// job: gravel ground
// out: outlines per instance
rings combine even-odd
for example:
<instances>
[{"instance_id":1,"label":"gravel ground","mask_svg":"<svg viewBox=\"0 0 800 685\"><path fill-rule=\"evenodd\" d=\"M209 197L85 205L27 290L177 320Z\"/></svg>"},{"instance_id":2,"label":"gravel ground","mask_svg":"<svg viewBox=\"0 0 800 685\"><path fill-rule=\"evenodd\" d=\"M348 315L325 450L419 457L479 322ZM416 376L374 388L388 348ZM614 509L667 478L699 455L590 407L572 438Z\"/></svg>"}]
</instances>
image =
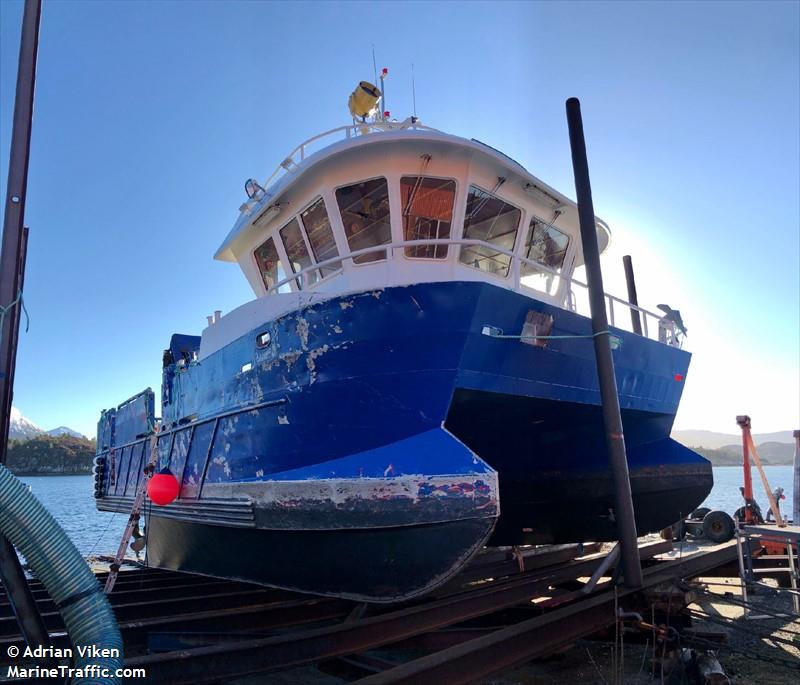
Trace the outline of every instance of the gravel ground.
<instances>
[{"instance_id":1,"label":"gravel ground","mask_svg":"<svg viewBox=\"0 0 800 685\"><path fill-rule=\"evenodd\" d=\"M737 685L796 685L800 680L800 620L795 616L754 620L744 619L744 609L725 599L728 592L733 600L742 601L739 578L710 578L705 580L707 589L713 594L706 596L690 607L708 616L707 620L695 620L695 626L699 629L716 630L727 633L727 647L719 650L720 661L733 682ZM764 589L748 597L749 602L770 614L792 614L794 611L789 593L784 591L771 591ZM777 581L765 578L764 583L774 588L778 587ZM778 659L794 665L794 670L781 663L774 663ZM772 639L774 637L794 643L790 644Z\"/></svg>"}]
</instances>

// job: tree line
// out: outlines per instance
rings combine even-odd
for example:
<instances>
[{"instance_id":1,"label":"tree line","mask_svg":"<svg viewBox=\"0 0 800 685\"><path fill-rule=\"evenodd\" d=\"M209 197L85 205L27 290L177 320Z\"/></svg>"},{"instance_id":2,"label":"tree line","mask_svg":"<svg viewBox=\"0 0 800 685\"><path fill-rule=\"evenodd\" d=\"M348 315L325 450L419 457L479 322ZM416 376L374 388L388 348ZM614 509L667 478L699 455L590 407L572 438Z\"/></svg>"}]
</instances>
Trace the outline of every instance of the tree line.
<instances>
[{"instance_id":1,"label":"tree line","mask_svg":"<svg viewBox=\"0 0 800 685\"><path fill-rule=\"evenodd\" d=\"M55 436L43 434L23 441L15 440L9 441L7 454L6 465L16 475L78 474L91 473L96 441L67 435Z\"/></svg>"}]
</instances>

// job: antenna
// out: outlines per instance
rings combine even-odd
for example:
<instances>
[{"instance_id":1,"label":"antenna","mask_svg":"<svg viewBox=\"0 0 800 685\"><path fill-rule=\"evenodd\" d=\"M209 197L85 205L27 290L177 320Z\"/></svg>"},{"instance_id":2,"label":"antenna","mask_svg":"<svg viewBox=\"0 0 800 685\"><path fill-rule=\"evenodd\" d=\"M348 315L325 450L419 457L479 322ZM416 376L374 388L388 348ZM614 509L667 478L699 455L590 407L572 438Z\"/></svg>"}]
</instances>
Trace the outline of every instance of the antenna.
<instances>
[{"instance_id":1,"label":"antenna","mask_svg":"<svg viewBox=\"0 0 800 685\"><path fill-rule=\"evenodd\" d=\"M413 110L413 116L415 120L417 117L416 104L415 89L414 66L413 62L411 65L412 94Z\"/></svg>"},{"instance_id":2,"label":"antenna","mask_svg":"<svg viewBox=\"0 0 800 685\"><path fill-rule=\"evenodd\" d=\"M374 75L374 83L377 87L378 81L378 76L376 63L375 50L375 46L376 45L372 44L372 55ZM383 120L383 103L381 103L379 115L381 120Z\"/></svg>"}]
</instances>

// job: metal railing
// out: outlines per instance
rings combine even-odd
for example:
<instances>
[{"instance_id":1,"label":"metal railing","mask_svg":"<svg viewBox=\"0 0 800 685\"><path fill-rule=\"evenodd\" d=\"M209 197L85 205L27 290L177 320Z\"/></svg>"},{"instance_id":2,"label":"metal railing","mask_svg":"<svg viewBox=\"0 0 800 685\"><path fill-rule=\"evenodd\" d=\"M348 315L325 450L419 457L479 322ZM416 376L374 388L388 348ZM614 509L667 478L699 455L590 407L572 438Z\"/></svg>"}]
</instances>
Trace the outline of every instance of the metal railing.
<instances>
[{"instance_id":1,"label":"metal railing","mask_svg":"<svg viewBox=\"0 0 800 685\"><path fill-rule=\"evenodd\" d=\"M401 122L374 122L356 123L335 128L314 136L297 145L264 182L262 186L267 197L271 196L269 188L287 173L294 173L296 168L311 152L310 148L324 140L324 147L338 141L381 132L412 129L439 132L438 129L423 125L413 117L409 118ZM260 200L264 194L253 199Z\"/></svg>"},{"instance_id":2,"label":"metal railing","mask_svg":"<svg viewBox=\"0 0 800 685\"><path fill-rule=\"evenodd\" d=\"M301 285L304 275L326 268L342 268L343 263L364 255L422 246L470 246L487 248L497 254L510 258L508 277L497 276L485 271L487 282L495 282L523 294L540 291L523 283L521 279L534 274L528 273L522 274L522 265L531 266L535 273L548 274L566 284L562 293L560 285L555 291L559 297L544 293L547 299L564 309L579 313L574 288L578 288L588 292L588 284L535 261L483 240L451 238L392 242L352 251L308 266L268 287L267 294L275 293L282 287L295 282L298 288L307 291L322 282L338 276L342 271L327 276L304 289ZM659 314L640 307L609 293L605 293L609 325L616 326L615 305L623 307L629 312L639 312L642 324L642 335L675 347L681 347L683 340L674 322ZM460 262L458 265L478 272L482 270ZM447 260L430 258L430 262L440 262L444 268ZM368 268L370 264L361 264L353 268ZM651 332L655 333L658 337L652 338ZM647 325L650 319L653 326Z\"/></svg>"}]
</instances>

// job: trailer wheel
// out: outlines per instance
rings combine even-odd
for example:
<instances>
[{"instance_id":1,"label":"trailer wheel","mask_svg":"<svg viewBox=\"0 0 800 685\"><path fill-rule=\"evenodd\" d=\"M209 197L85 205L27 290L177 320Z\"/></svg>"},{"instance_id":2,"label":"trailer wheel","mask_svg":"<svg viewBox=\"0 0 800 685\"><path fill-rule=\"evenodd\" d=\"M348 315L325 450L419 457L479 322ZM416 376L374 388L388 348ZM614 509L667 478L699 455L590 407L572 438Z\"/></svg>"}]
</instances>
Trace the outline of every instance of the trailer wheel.
<instances>
[{"instance_id":1,"label":"trailer wheel","mask_svg":"<svg viewBox=\"0 0 800 685\"><path fill-rule=\"evenodd\" d=\"M718 543L726 542L734 537L735 525L733 520L726 512L720 511L712 511L705 515L703 519L703 532L706 539Z\"/></svg>"},{"instance_id":2,"label":"trailer wheel","mask_svg":"<svg viewBox=\"0 0 800 685\"><path fill-rule=\"evenodd\" d=\"M702 507L693 511L689 517L689 518L693 520L702 521L707 514L711 512L710 508Z\"/></svg>"}]
</instances>

